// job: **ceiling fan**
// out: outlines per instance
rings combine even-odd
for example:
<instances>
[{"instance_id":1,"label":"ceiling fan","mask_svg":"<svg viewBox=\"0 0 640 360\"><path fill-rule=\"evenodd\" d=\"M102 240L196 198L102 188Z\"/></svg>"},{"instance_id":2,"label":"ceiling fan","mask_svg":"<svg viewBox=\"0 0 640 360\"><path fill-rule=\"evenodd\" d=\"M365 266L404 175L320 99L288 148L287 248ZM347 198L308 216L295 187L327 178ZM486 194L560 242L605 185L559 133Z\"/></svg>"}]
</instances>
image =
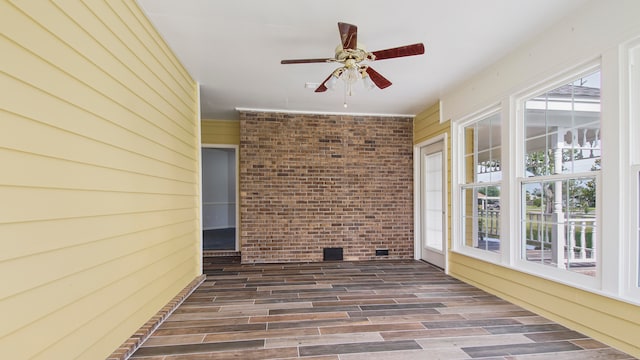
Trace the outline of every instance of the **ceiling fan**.
<instances>
[{"instance_id":1,"label":"ceiling fan","mask_svg":"<svg viewBox=\"0 0 640 360\"><path fill-rule=\"evenodd\" d=\"M357 26L351 24L339 22L338 27L341 39L341 44L336 47L335 57L331 58L300 59L282 60L281 64L326 63L337 62L343 65L331 73L315 90L315 92L324 92L329 88L334 86L338 79L344 80L346 85L346 90L345 95L351 95L351 86L360 78L365 81L365 85L371 87L375 86L381 89L389 87L392 83L382 75L366 64L360 64L364 61L371 61L425 54L424 44L420 43L382 50L369 52L357 42Z\"/></svg>"}]
</instances>

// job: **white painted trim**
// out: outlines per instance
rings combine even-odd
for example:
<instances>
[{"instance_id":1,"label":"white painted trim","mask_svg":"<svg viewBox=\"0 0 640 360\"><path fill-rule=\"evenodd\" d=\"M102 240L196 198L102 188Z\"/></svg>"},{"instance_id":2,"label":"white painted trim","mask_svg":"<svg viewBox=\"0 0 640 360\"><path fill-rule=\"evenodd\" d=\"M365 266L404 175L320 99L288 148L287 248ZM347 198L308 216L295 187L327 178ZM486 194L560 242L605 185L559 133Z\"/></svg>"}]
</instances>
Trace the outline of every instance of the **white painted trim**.
<instances>
[{"instance_id":1,"label":"white painted trim","mask_svg":"<svg viewBox=\"0 0 640 360\"><path fill-rule=\"evenodd\" d=\"M199 263L199 275L204 274L203 263L203 209L202 202L203 204L202 189L202 157L201 144L202 140L201 135L201 100L200 83L196 81L196 134L198 149L196 153L197 164L198 170L196 182L197 182L198 196L199 219L198 223L199 227L197 230L197 237L198 241L197 252L198 253L197 260Z\"/></svg>"},{"instance_id":2,"label":"white painted trim","mask_svg":"<svg viewBox=\"0 0 640 360\"><path fill-rule=\"evenodd\" d=\"M240 185L240 172L239 174L240 168L239 160L240 158L239 145L233 144L201 144L201 148L208 148L231 149L235 149L236 177L236 192L235 196L236 210L236 219L235 223L236 227L235 244L235 251L240 251ZM199 201L202 205L202 196ZM201 220L202 222L203 215L201 215ZM201 246L202 249L202 243Z\"/></svg>"},{"instance_id":3,"label":"white painted trim","mask_svg":"<svg viewBox=\"0 0 640 360\"><path fill-rule=\"evenodd\" d=\"M622 108L621 113L621 118L626 119L625 123L628 127L625 140L629 149L629 155L626 180L629 196L626 221L627 227L623 237L628 240L624 243L624 251L622 272L623 278L623 296L640 299L640 180L640 140L637 135L640 129L640 36L621 47L621 84L620 88Z\"/></svg>"},{"instance_id":4,"label":"white painted trim","mask_svg":"<svg viewBox=\"0 0 640 360\"><path fill-rule=\"evenodd\" d=\"M449 272L449 263L448 258L449 248L449 228L451 225L449 221L449 207L447 194L449 189L448 176L448 134L444 133L423 141L414 145L414 259L418 260L422 259L421 229L421 223L420 218L421 212L420 206L422 193L420 183L421 163L420 153L422 148L442 141L443 163L443 201L444 217L446 224L443 229L445 240L445 245L443 251L445 268L444 270L447 275Z\"/></svg>"},{"instance_id":5,"label":"white painted trim","mask_svg":"<svg viewBox=\"0 0 640 360\"><path fill-rule=\"evenodd\" d=\"M510 150L505 152L505 149L514 149L517 145L516 137L512 136L516 127L514 122L510 120L513 113L509 97L501 100L501 141L502 147L501 170L503 179L514 179L516 174L515 168L512 164L518 159L517 154ZM501 212L500 220L501 244L501 263L513 265L518 247L513 245L512 239L519 237L517 233L518 225L518 219L507 212ZM501 206L507 209L518 209L519 191L512 181L502 181L500 198Z\"/></svg>"},{"instance_id":6,"label":"white painted trim","mask_svg":"<svg viewBox=\"0 0 640 360\"><path fill-rule=\"evenodd\" d=\"M381 117L393 117L414 118L417 114L395 114L373 113L358 113L336 112L305 111L285 109L270 109L250 108L246 108L238 107L234 110L239 111L255 112L278 113L298 114L321 115L328 115L351 116L358 116Z\"/></svg>"}]
</instances>

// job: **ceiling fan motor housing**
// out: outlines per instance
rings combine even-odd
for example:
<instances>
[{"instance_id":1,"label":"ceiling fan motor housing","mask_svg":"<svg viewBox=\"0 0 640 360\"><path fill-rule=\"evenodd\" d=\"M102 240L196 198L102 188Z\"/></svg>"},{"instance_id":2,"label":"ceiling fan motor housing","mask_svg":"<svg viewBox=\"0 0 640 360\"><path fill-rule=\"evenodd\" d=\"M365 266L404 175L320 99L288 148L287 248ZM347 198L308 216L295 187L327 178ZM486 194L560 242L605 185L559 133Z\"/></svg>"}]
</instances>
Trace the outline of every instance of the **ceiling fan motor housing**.
<instances>
[{"instance_id":1,"label":"ceiling fan motor housing","mask_svg":"<svg viewBox=\"0 0 640 360\"><path fill-rule=\"evenodd\" d=\"M356 49L343 48L341 44L336 47L335 59L339 62L343 62L346 66L346 60L353 59L357 63L365 60L369 60L371 61L375 60L375 55L366 51L365 47L359 43Z\"/></svg>"}]
</instances>

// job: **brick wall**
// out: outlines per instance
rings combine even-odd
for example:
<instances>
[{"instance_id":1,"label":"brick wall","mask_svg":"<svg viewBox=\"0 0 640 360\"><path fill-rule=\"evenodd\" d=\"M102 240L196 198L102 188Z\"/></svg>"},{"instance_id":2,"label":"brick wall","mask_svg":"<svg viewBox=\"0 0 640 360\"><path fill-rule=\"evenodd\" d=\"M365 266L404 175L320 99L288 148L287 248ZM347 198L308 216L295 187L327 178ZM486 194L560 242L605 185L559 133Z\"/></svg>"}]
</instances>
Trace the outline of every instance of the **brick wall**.
<instances>
[{"instance_id":1,"label":"brick wall","mask_svg":"<svg viewBox=\"0 0 640 360\"><path fill-rule=\"evenodd\" d=\"M386 259L408 259L413 257L413 187L412 120L408 118L240 112L240 179L242 262L249 263L307 261L322 261L324 247L343 247L345 260ZM389 256L375 257L375 249L389 249Z\"/></svg>"}]
</instances>

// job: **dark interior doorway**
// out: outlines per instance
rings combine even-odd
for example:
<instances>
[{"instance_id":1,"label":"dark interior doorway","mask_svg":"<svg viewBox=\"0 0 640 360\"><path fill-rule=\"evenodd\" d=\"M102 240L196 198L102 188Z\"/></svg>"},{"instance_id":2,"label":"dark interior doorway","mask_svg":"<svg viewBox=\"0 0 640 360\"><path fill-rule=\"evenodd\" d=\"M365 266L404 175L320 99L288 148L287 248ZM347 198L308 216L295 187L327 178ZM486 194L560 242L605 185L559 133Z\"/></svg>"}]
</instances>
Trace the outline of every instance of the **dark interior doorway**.
<instances>
[{"instance_id":1,"label":"dark interior doorway","mask_svg":"<svg viewBox=\"0 0 640 360\"><path fill-rule=\"evenodd\" d=\"M237 193L237 149L233 147L206 146L202 148L202 211L203 233L203 250L237 250Z\"/></svg>"},{"instance_id":2,"label":"dark interior doorway","mask_svg":"<svg viewBox=\"0 0 640 360\"><path fill-rule=\"evenodd\" d=\"M232 228L214 229L207 230L203 230L203 250L235 250L236 232L236 227Z\"/></svg>"}]
</instances>

